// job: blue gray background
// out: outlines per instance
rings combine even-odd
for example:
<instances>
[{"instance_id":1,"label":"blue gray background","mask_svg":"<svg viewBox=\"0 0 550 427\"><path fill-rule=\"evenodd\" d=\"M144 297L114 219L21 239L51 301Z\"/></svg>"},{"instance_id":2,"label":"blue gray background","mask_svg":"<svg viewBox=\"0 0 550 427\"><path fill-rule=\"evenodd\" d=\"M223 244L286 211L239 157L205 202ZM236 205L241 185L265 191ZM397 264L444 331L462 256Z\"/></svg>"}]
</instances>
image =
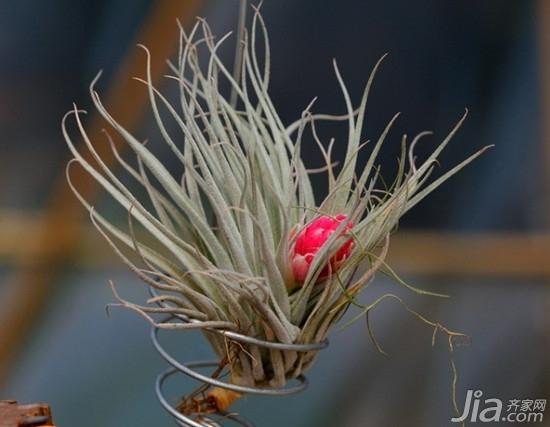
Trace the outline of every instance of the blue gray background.
<instances>
[{"instance_id":1,"label":"blue gray background","mask_svg":"<svg viewBox=\"0 0 550 427\"><path fill-rule=\"evenodd\" d=\"M373 64L385 52L391 53L380 71L367 113L366 136L375 138L396 110L403 113L392 141L386 146L382 161L391 172L399 149L399 132L415 133L430 128L441 138L468 106L471 115L440 163L448 167L483 145L494 143L497 147L404 218L402 227L462 231L539 231L544 225L540 129L537 26L534 1L494 0L479 1L403 0L369 1L265 0L262 10L270 30L273 66L271 92L285 122L292 121L314 96L320 95L316 111L341 112L344 107L330 62L335 57L356 101ZM60 117L74 102L87 106L86 86L101 67L107 83L125 51L129 49L153 2L145 0L50 1L0 1L0 208L38 210L44 207L53 182L69 156L60 134ZM139 301L146 296L142 284L120 265L120 269L99 271L68 265L8 381L0 391L0 397L51 403L58 426L98 427L172 425L153 396L154 377L165 366L148 341L148 325L133 313L116 310L107 318L104 306L113 300L106 280L113 279L127 298ZM332 334L330 348L322 352L310 375L311 388L299 396L277 399L248 398L238 407L261 426L449 426L451 373L444 339L431 349L431 331L392 302L375 312L372 323L389 356L379 355L369 341L363 321ZM458 348L455 357L460 373L458 401L462 403L467 389L482 389L486 396L504 398L550 398L548 363L549 333L547 284L532 281L409 277L413 283L453 295L452 300L444 302L407 295L407 301L416 309L472 336L471 345ZM201 11L219 36L235 27L238 2L231 0L207 0ZM188 360L209 356L200 336L166 336L173 351ZM381 277L363 296L365 302L396 286ZM322 135L343 138L345 128L329 126L321 129ZM312 165L321 162L311 143L304 154ZM12 267L0 265L0 290ZM176 396L183 380L175 380L170 393ZM147 132L151 124L144 121L142 132Z\"/></svg>"}]
</instances>

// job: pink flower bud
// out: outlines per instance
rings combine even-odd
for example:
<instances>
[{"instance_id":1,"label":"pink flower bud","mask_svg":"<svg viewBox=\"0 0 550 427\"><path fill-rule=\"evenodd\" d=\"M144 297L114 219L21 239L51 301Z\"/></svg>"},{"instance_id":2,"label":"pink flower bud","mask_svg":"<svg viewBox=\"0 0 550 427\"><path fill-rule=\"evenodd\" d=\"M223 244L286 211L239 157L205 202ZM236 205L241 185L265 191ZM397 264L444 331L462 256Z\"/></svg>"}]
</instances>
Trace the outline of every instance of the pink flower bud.
<instances>
[{"instance_id":1,"label":"pink flower bud","mask_svg":"<svg viewBox=\"0 0 550 427\"><path fill-rule=\"evenodd\" d=\"M312 221L300 232L296 238L294 246L291 251L291 256L292 268L295 281L300 282L304 282L314 258L317 253L343 221L347 220L347 215L341 213L335 217L321 216ZM344 242L322 270L318 279L326 278L330 272L334 273L343 263L349 255L353 247L353 239L351 238ZM353 223L349 220L342 234L346 234L353 227Z\"/></svg>"}]
</instances>

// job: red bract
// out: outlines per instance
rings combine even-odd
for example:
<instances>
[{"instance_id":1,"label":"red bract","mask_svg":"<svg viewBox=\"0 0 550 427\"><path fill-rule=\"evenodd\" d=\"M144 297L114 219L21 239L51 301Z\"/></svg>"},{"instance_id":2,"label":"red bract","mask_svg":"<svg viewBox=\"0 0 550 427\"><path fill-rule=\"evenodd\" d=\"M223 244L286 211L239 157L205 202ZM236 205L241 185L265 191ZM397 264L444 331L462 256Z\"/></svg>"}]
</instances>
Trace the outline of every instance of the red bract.
<instances>
[{"instance_id":1,"label":"red bract","mask_svg":"<svg viewBox=\"0 0 550 427\"><path fill-rule=\"evenodd\" d=\"M340 225L340 223L347 220L347 215L343 214L339 214L334 217L326 216L321 216L315 219L306 226L296 237L295 244L291 251L291 259L293 272L295 281L300 282L304 281L308 273L314 258L317 253L323 246ZM322 270L319 276L319 280L327 277L331 271L333 274L343 263L349 255L353 247L353 239L351 238L344 242ZM353 228L353 224L350 220L343 231L342 235L346 234Z\"/></svg>"}]
</instances>

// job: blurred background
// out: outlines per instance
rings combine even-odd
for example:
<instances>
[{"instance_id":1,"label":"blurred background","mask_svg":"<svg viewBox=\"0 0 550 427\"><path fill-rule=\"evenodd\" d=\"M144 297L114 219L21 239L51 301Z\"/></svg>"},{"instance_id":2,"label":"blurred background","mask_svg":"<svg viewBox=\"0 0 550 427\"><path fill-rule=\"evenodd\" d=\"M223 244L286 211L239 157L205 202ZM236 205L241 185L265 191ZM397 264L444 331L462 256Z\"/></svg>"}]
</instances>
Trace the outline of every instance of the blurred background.
<instances>
[{"instance_id":1,"label":"blurred background","mask_svg":"<svg viewBox=\"0 0 550 427\"><path fill-rule=\"evenodd\" d=\"M412 284L453 296L444 300L401 293L411 307L471 337L470 344L456 348L453 356L459 372L457 399L461 409L467 390L483 390L485 397L508 399L550 399L550 237L548 230L550 199L550 1L487 0L483 1L399 0L372 1L264 0L262 11L270 31L272 50L272 96L284 122L291 123L315 95L319 97L314 111L341 114L345 108L330 61L335 57L356 104L375 61L386 52L390 53L378 74L367 111L366 138L375 139L395 112L403 112L381 155L382 170L391 178L399 151L400 134L434 130L434 136L419 146L420 157L442 139L468 107L469 118L442 157L440 170L446 170L486 144L496 146L405 217L390 248L390 265ZM238 0L186 0L0 1L0 399L50 403L58 426L95 427L173 425L154 397L153 379L166 367L149 342L147 322L133 313L116 310L107 318L104 307L114 300L106 281L115 280L125 298L140 302L147 296L143 285L129 272L91 228L89 220L65 183L65 166L70 156L60 132L61 117L74 103L89 109L88 84L101 68L100 90L112 115L142 137L153 134L145 90L130 77L144 75L145 56L135 43L145 43L153 53L153 80L167 92L175 94L176 86L165 83L166 62L177 50L177 17L188 29L197 14L207 18L218 37L237 27ZM431 347L432 331L396 304L389 301L372 314L373 327L388 356L380 355L370 341L364 321L332 333L330 348L322 352L310 374L310 389L291 398L246 398L238 407L260 426L453 426L449 353L443 336ZM170 338L171 349L187 361L209 354L200 338L183 334ZM389 280L379 277L362 297L366 303L387 290L401 292ZM77 173L74 179L89 198L109 206L96 187ZM345 125L322 127L321 138L345 138ZM100 139L102 126L91 109L87 126L92 138ZM303 155L312 166L320 163L320 157L311 142ZM184 379L174 381L171 397L179 395ZM231 64L234 39L222 53ZM316 180L317 191L323 193L323 180Z\"/></svg>"}]
</instances>

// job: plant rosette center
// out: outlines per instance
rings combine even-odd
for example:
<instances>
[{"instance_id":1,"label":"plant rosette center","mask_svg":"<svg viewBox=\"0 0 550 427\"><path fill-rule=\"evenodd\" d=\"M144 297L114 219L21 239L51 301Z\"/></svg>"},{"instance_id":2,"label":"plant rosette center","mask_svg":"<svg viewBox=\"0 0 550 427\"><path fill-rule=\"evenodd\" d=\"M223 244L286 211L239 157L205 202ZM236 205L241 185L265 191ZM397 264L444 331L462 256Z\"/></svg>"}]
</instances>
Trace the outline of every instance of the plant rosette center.
<instances>
[{"instance_id":1,"label":"plant rosette center","mask_svg":"<svg viewBox=\"0 0 550 427\"><path fill-rule=\"evenodd\" d=\"M291 249L291 262L294 281L300 285L305 281L312 266L315 257L318 253L327 243L331 237L340 227L342 222L349 220L346 214L339 214L334 217L323 215L318 217L305 226L298 234L295 238L294 246ZM323 281L330 275L335 273L342 265L349 256L355 243L351 237L340 244L336 252L323 267L318 277L317 282ZM349 234L354 225L352 221L348 221L345 226L339 237L343 237Z\"/></svg>"}]
</instances>

